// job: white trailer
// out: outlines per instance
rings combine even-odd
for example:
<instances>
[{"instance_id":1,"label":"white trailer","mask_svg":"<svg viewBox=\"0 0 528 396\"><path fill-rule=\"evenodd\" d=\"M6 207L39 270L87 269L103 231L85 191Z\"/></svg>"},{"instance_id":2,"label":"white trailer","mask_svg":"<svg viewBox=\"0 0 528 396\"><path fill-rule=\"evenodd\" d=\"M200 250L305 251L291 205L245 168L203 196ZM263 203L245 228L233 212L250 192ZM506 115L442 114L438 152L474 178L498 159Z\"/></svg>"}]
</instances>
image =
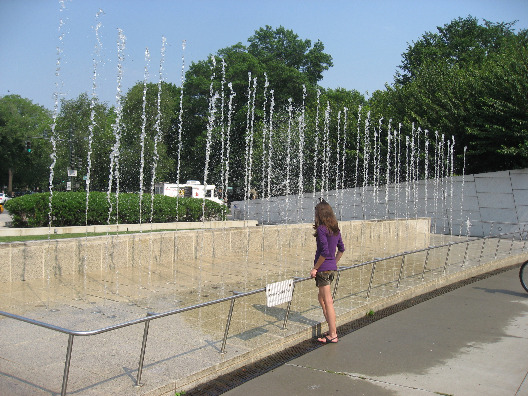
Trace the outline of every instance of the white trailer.
<instances>
[{"instance_id":1,"label":"white trailer","mask_svg":"<svg viewBox=\"0 0 528 396\"><path fill-rule=\"evenodd\" d=\"M206 199L222 204L225 203L215 195L215 185L205 185L205 186L198 181L194 180L188 180L185 184L165 183L155 183L155 193L173 197L188 197Z\"/></svg>"}]
</instances>

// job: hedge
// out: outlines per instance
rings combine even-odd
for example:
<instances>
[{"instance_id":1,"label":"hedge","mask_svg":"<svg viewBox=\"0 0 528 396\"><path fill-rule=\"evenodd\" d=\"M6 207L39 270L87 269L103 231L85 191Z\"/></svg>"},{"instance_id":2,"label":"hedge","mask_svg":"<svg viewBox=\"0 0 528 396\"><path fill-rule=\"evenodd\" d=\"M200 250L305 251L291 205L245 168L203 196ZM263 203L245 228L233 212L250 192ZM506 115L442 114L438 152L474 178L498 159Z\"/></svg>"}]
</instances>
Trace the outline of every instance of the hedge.
<instances>
[{"instance_id":1,"label":"hedge","mask_svg":"<svg viewBox=\"0 0 528 396\"><path fill-rule=\"evenodd\" d=\"M52 227L116 224L161 223L180 221L189 222L208 220L224 220L227 212L226 206L212 201L193 198L177 198L154 194L153 201L151 194L143 194L141 205L141 218L140 214L140 196L136 193L119 193L119 201L115 193L110 194L110 203L106 192L90 192L88 200L86 192L53 192L51 205ZM12 217L12 227L43 227L49 225L50 203L50 193L38 193L10 199L4 205Z\"/></svg>"}]
</instances>

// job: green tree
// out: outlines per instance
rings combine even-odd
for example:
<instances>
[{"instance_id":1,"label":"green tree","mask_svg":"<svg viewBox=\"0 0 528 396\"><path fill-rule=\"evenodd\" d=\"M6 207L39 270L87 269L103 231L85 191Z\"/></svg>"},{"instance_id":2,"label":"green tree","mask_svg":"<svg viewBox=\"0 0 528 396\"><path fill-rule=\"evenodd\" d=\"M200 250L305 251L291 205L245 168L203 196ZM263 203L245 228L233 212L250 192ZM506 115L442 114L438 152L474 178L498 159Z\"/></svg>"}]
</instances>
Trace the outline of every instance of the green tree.
<instances>
[{"instance_id":1,"label":"green tree","mask_svg":"<svg viewBox=\"0 0 528 396\"><path fill-rule=\"evenodd\" d=\"M49 164L49 148L42 138L51 121L49 112L41 106L34 104L28 99L23 98L18 95L8 95L0 98L0 139L1 143L0 158L0 180L2 185L8 185L7 192L11 193L14 188L34 189L43 187L44 176L47 172L46 168ZM30 153L26 149L27 142L29 141L32 149Z\"/></svg>"},{"instance_id":2,"label":"green tree","mask_svg":"<svg viewBox=\"0 0 528 396\"><path fill-rule=\"evenodd\" d=\"M184 89L185 125L184 147L188 150L185 154L185 171L191 178L200 178L204 173L206 150L208 144L213 153L208 164L210 170L208 182L220 183L222 176L222 135L229 134L231 152L230 157L231 185L239 192L244 186L245 168L252 165L248 163L248 145L258 154L257 146L261 147L271 111L273 90L273 110L275 116L282 120L286 120L290 99L297 110L304 104L315 103L316 84L322 77L322 72L332 66L331 56L324 53L324 45L319 41L312 48L310 40L302 40L290 30L281 27L275 30L267 26L248 39L250 43L248 47L240 43L217 51L217 56L192 64L187 72ZM228 115L228 104L231 100L233 113ZM277 128L276 132L288 130L285 128ZM214 112L214 124L209 122ZM226 128L228 116L231 124ZM214 100L215 108L210 107Z\"/></svg>"},{"instance_id":3,"label":"green tree","mask_svg":"<svg viewBox=\"0 0 528 396\"><path fill-rule=\"evenodd\" d=\"M68 179L67 168L77 170L77 177L72 179L72 190L83 190L87 187L83 177L88 175L88 169L90 164L90 190L106 191L108 182L110 155L113 144L112 125L114 118L114 112L107 104L101 103L96 99L93 103L85 92L74 99L61 101L61 108L57 120L55 131L57 135L57 161L54 172L54 179L58 189L65 189L65 183ZM91 152L89 157L90 141L90 134L92 135Z\"/></svg>"},{"instance_id":4,"label":"green tree","mask_svg":"<svg viewBox=\"0 0 528 396\"><path fill-rule=\"evenodd\" d=\"M431 132L437 131L447 137L454 136L456 156L455 170L462 171L464 147L468 147L466 171L473 173L524 166L523 147L526 136L526 74L522 74L526 67L526 30L516 34L513 30L514 23L492 23L486 20L482 26L475 17L464 18L459 18L438 29L438 33L427 32L403 54L402 73L395 76L395 83L383 93L375 93L369 102L374 111L400 122L416 125Z\"/></svg>"},{"instance_id":5,"label":"green tree","mask_svg":"<svg viewBox=\"0 0 528 396\"><path fill-rule=\"evenodd\" d=\"M258 118L262 116L263 91L265 76L263 66L241 43L218 51L218 55L192 64L187 74L184 89L184 100L185 126L181 167L182 173L181 180L188 179L203 180L206 158L208 128L212 128L210 136L209 148L210 152L208 167L208 183L220 185L222 181L222 170L227 159L227 143L229 139L230 151L230 183L236 191L243 187L246 138L248 123L248 94L251 78L251 87L257 86L256 113ZM210 124L210 116L214 116L214 122ZM215 105L211 107L213 100Z\"/></svg>"},{"instance_id":6,"label":"green tree","mask_svg":"<svg viewBox=\"0 0 528 396\"><path fill-rule=\"evenodd\" d=\"M478 84L475 90L478 94L478 104L481 109L475 117L474 123L468 126L469 146L469 170L490 171L528 167L528 40L525 31L517 37L511 39L508 44L498 53L493 55L480 71Z\"/></svg>"},{"instance_id":7,"label":"green tree","mask_svg":"<svg viewBox=\"0 0 528 396\"><path fill-rule=\"evenodd\" d=\"M178 125L180 89L171 83L161 82L160 108L158 113L158 84L150 83L138 83L127 92L123 102L122 131L120 154L120 174L121 188L125 191L138 191L140 187L140 181L141 169L143 169L143 190L148 191L151 186L153 167L156 162L156 181L165 181L169 178L174 178L174 161L170 158L176 155L178 140ZM141 152L143 152L143 167L141 163ZM145 135L142 148L142 137L143 131ZM159 135L158 132L158 116L159 118Z\"/></svg>"},{"instance_id":8,"label":"green tree","mask_svg":"<svg viewBox=\"0 0 528 396\"><path fill-rule=\"evenodd\" d=\"M416 42L409 46L406 52L402 56L402 63L399 68L403 71L396 74L396 83L405 84L414 80L422 69L440 62L447 67L457 66L461 68L469 68L474 65L482 64L489 55L499 51L505 39L514 35L513 27L516 22L504 23L495 23L485 20L482 26L477 18L469 16L465 18L457 18L442 27L437 27L437 33L427 32Z\"/></svg>"},{"instance_id":9,"label":"green tree","mask_svg":"<svg viewBox=\"0 0 528 396\"><path fill-rule=\"evenodd\" d=\"M313 167L317 164L319 169L315 170L317 174L321 173L322 159L325 157L323 140L324 136L324 113L330 104L329 127L332 132L328 136L329 151L334 157L330 171L332 180L336 179L336 172L343 175L339 177L344 177L343 183L347 186L353 186L353 173L350 165L344 169L343 173L342 162L344 158L349 165L358 153L356 145L358 117L358 111L360 107L365 107L367 103L364 96L356 90L347 90L342 88L323 90L320 97L320 103L318 129L316 128L315 121L317 110L312 104L308 110L307 147L315 148L306 152L306 166L309 175L314 171ZM339 163L335 162L339 159Z\"/></svg>"},{"instance_id":10,"label":"green tree","mask_svg":"<svg viewBox=\"0 0 528 396\"><path fill-rule=\"evenodd\" d=\"M280 65L293 68L305 75L308 83L314 85L323 78L322 73L326 70L333 66L332 57L328 54L324 53L324 45L319 39L312 48L311 40L307 39L303 40L291 30L286 29L281 26L275 30L267 24L266 27L258 29L254 35L249 38L248 52L253 55L263 63L272 67L267 67L270 71L273 66Z\"/></svg>"}]
</instances>

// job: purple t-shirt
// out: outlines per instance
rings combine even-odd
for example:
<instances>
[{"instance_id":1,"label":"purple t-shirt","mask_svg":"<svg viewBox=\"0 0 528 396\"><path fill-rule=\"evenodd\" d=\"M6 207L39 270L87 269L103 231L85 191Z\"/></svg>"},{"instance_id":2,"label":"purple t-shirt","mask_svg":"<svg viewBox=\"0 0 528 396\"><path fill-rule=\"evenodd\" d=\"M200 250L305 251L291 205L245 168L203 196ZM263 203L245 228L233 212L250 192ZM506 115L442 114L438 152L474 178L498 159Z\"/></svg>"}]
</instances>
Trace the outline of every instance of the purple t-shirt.
<instances>
[{"instance_id":1,"label":"purple t-shirt","mask_svg":"<svg viewBox=\"0 0 528 396\"><path fill-rule=\"evenodd\" d=\"M317 249L315 255L314 265L316 264L320 256L326 257L324 263L317 269L320 271L337 270L337 264L335 259L336 247L341 252L345 252L345 247L340 234L332 235L325 225L320 225L317 229L317 234L316 239Z\"/></svg>"}]
</instances>

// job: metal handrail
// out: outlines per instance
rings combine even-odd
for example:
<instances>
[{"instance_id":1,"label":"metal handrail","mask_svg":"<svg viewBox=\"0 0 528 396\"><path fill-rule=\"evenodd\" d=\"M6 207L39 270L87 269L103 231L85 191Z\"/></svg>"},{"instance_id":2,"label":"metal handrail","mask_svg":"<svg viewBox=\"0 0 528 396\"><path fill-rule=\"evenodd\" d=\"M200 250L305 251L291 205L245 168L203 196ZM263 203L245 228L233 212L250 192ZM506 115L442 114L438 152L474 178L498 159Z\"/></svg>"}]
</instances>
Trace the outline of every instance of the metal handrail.
<instances>
[{"instance_id":1,"label":"metal handrail","mask_svg":"<svg viewBox=\"0 0 528 396\"><path fill-rule=\"evenodd\" d=\"M266 287L244 292L232 291L234 295L160 313L148 313L146 317L140 318L94 330L82 331L73 330L3 311L0 311L0 315L13 319L69 335L68 340L61 394L65 396L66 393L74 336L92 336L138 324L145 323L145 326L136 382L136 386L141 386L141 378L150 321L169 316L229 301L231 302L224 334L222 345L220 352L224 353L235 302L237 298L241 298L260 293L265 292ZM372 265L372 271L366 298L369 298L376 266L376 263L396 258L403 257L397 284L399 288L406 256L422 252L429 252L434 249L446 248L450 249L454 245L462 244L482 240L484 245L487 239L498 238L512 234L520 234L522 239L522 235L526 231L520 230L495 236L471 237L461 241L454 241L411 251L407 251L384 257L344 267L338 267L338 275L333 293L335 298L340 272L365 266ZM297 277L293 280L295 290L295 284L312 279L308 277L301 278ZM291 300L286 310L283 328L286 326L291 305ZM428 257L427 255L422 275L422 281L426 269ZM449 249L444 266L444 276L449 254Z\"/></svg>"}]
</instances>

